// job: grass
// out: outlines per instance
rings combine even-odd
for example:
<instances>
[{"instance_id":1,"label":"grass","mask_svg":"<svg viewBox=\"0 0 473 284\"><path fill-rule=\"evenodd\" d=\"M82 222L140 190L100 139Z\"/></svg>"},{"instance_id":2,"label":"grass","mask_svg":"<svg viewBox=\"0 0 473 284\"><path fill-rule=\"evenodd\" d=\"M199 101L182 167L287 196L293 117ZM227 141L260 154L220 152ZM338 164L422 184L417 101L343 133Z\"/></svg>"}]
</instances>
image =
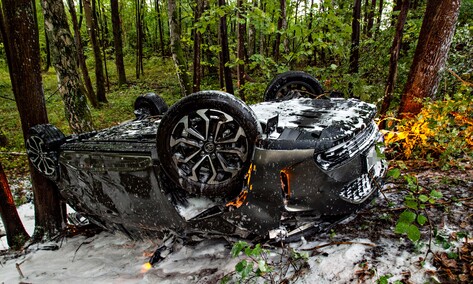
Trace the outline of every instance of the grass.
<instances>
[{"instance_id":1,"label":"grass","mask_svg":"<svg viewBox=\"0 0 473 284\"><path fill-rule=\"evenodd\" d=\"M154 92L160 95L170 105L176 102L181 96L173 62L170 58L150 57L144 61L144 73L136 80L134 57L130 56L124 58L128 84L120 87L115 83L118 81L114 62L111 58L107 60L107 66L110 84L107 94L108 103L97 109L91 109L95 129L107 128L134 117L133 106L136 97L147 92ZM4 147L0 147L0 159L8 176L26 173L27 167L23 137L19 115L11 88L9 73L5 62L0 62L0 133L6 137L9 143ZM49 121L56 126L67 135L71 132L64 115L64 105L57 89L57 80L54 68L51 67L48 72L42 73L44 92ZM253 103L261 100L263 92L267 82L254 82L245 85L247 101ZM218 78L211 76L204 76L201 89L219 89ZM89 72L93 85L95 81L93 62L88 62Z\"/></svg>"}]
</instances>

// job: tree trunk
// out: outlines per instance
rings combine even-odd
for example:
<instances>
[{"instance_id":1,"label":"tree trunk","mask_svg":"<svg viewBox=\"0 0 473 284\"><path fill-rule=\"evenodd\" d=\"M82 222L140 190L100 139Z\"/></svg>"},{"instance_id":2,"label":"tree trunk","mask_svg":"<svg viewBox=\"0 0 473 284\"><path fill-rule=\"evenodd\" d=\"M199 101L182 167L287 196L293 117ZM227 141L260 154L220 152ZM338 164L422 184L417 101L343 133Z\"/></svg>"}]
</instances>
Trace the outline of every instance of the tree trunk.
<instances>
[{"instance_id":1,"label":"tree trunk","mask_svg":"<svg viewBox=\"0 0 473 284\"><path fill-rule=\"evenodd\" d=\"M45 73L48 72L49 69L51 65L51 61L50 44L49 38L45 29L45 43L46 55L46 59L45 66L43 70Z\"/></svg>"},{"instance_id":2,"label":"tree trunk","mask_svg":"<svg viewBox=\"0 0 473 284\"><path fill-rule=\"evenodd\" d=\"M143 7L144 3L144 0L136 0L135 4L136 10L136 32L137 36L136 65L135 64L136 78L138 79L140 78L140 74L143 74L143 36L144 38L143 31L143 15L144 11Z\"/></svg>"},{"instance_id":3,"label":"tree trunk","mask_svg":"<svg viewBox=\"0 0 473 284\"><path fill-rule=\"evenodd\" d=\"M395 34L390 52L389 72L385 90L383 103L380 111L380 115L383 119L386 114L392 100L392 95L397 76L397 65L402 42L403 30L406 21L410 3L410 0L404 0L402 3L401 11L398 17ZM385 120L383 120L380 125L380 128L385 128L386 124Z\"/></svg>"},{"instance_id":4,"label":"tree trunk","mask_svg":"<svg viewBox=\"0 0 473 284\"><path fill-rule=\"evenodd\" d=\"M440 72L443 70L454 32L459 12L460 0L453 0L449 1L443 0L432 0L428 1L412 65L409 73L407 82L402 96L398 114L400 118L413 117L421 111L423 98L431 97L436 93L440 77Z\"/></svg>"},{"instance_id":5,"label":"tree trunk","mask_svg":"<svg viewBox=\"0 0 473 284\"><path fill-rule=\"evenodd\" d=\"M360 28L361 6L361 0L355 0L353 10L352 28L351 45L350 53L349 74L357 74L359 69L359 52L360 32ZM353 86L350 82L349 89L349 95L353 97Z\"/></svg>"},{"instance_id":6,"label":"tree trunk","mask_svg":"<svg viewBox=\"0 0 473 284\"><path fill-rule=\"evenodd\" d=\"M181 92L183 96L190 94L192 90L190 80L189 78L187 65L184 53L181 46L179 30L178 23L178 14L176 8L176 4L175 0L168 0L168 7L169 25L172 56L175 64L178 78L181 88Z\"/></svg>"},{"instance_id":7,"label":"tree trunk","mask_svg":"<svg viewBox=\"0 0 473 284\"><path fill-rule=\"evenodd\" d=\"M276 33L274 46L273 50L275 61L277 64L279 62L280 50L281 34L285 30L287 25L286 16L286 0L281 0L279 1L280 7L280 12L278 20L277 27L278 31Z\"/></svg>"},{"instance_id":8,"label":"tree trunk","mask_svg":"<svg viewBox=\"0 0 473 284\"><path fill-rule=\"evenodd\" d=\"M99 104L94 90L92 84L87 67L83 49L83 45L81 37L80 30L77 20L77 17L73 0L68 0L68 4L74 31L74 41L77 48L77 59L81 70L85 85L87 91L86 94L90 102L94 108L98 108Z\"/></svg>"},{"instance_id":9,"label":"tree trunk","mask_svg":"<svg viewBox=\"0 0 473 284\"><path fill-rule=\"evenodd\" d=\"M194 46L193 75L193 92L197 92L200 91L200 86L202 77L201 56L201 46L202 36L199 30L195 28L194 33ZM196 0L196 8L194 12L194 23L198 22L203 12L204 2L203 0Z\"/></svg>"},{"instance_id":10,"label":"tree trunk","mask_svg":"<svg viewBox=\"0 0 473 284\"><path fill-rule=\"evenodd\" d=\"M126 84L127 80L126 81L126 76L123 58L123 49L122 36L121 38L122 31L120 19L119 12L118 0L111 0L111 14L113 33L113 37L115 53L115 64L117 69L118 77L118 82L120 86Z\"/></svg>"},{"instance_id":11,"label":"tree trunk","mask_svg":"<svg viewBox=\"0 0 473 284\"><path fill-rule=\"evenodd\" d=\"M41 0L43 10L45 25L48 35L51 40L53 62L59 82L59 90L64 102L66 118L72 131L75 133L89 132L93 130L91 114L86 102L86 91L81 82L77 66L77 58L76 47L73 39L70 33L63 2L62 0Z\"/></svg>"},{"instance_id":12,"label":"tree trunk","mask_svg":"<svg viewBox=\"0 0 473 284\"><path fill-rule=\"evenodd\" d=\"M377 21L376 24L376 32L375 36L379 31L381 27L381 24L383 12L384 0L379 0L378 15Z\"/></svg>"},{"instance_id":13,"label":"tree trunk","mask_svg":"<svg viewBox=\"0 0 473 284\"><path fill-rule=\"evenodd\" d=\"M17 212L13 197L9 186L7 178L4 172L2 165L0 161L0 214L5 230L8 244L11 248L16 249L20 249L30 237L26 231Z\"/></svg>"},{"instance_id":14,"label":"tree trunk","mask_svg":"<svg viewBox=\"0 0 473 284\"><path fill-rule=\"evenodd\" d=\"M227 64L230 60L230 57L228 41L227 27L226 14L220 17L219 31L221 48L220 57L220 66L221 72L223 76L223 81L225 84L226 93L227 92L231 94L234 94L233 84L232 80L232 76L230 68ZM219 7L223 7L226 5L224 0L218 0Z\"/></svg>"},{"instance_id":15,"label":"tree trunk","mask_svg":"<svg viewBox=\"0 0 473 284\"><path fill-rule=\"evenodd\" d=\"M107 91L110 91L110 82L108 72L106 49L109 46L107 38L108 38L108 29L106 24L107 20L105 13L103 12L103 8L101 4L100 0L97 0L98 9L95 4L95 0L93 3L93 7L92 9L97 16L96 16L98 24L99 31L99 41L102 49L103 61L104 72ZM100 11L102 7L102 14Z\"/></svg>"},{"instance_id":16,"label":"tree trunk","mask_svg":"<svg viewBox=\"0 0 473 284\"><path fill-rule=\"evenodd\" d=\"M371 6L369 7L367 25L367 35L370 39L372 37L373 33L372 28L373 30L374 22L374 13L376 9L376 0L372 0L371 2Z\"/></svg>"},{"instance_id":17,"label":"tree trunk","mask_svg":"<svg viewBox=\"0 0 473 284\"><path fill-rule=\"evenodd\" d=\"M238 6L237 19L238 22L237 27L237 61L238 59L237 68L237 85L239 89L239 95L242 100L245 101L244 85L245 83L245 73L244 69L245 65L245 57L244 53L245 47L244 48L245 42L245 35L246 27L244 13L244 4L245 6L244 0L237 0L237 8Z\"/></svg>"},{"instance_id":18,"label":"tree trunk","mask_svg":"<svg viewBox=\"0 0 473 284\"><path fill-rule=\"evenodd\" d=\"M162 23L161 10L159 2L159 0L156 0L155 4L157 15L158 27L160 39L161 53L161 54L164 59L165 55L165 50L163 32L163 27Z\"/></svg>"},{"instance_id":19,"label":"tree trunk","mask_svg":"<svg viewBox=\"0 0 473 284\"><path fill-rule=\"evenodd\" d=\"M39 42L37 25L34 18L31 0L3 0L3 9L5 18L2 22L5 46L13 91L20 116L23 134L26 139L29 128L38 124L48 123L41 76ZM35 214L35 230L33 238L38 241L48 239L59 232L65 222L63 206L60 201L59 191L54 183L41 174L29 163L34 196ZM11 51L22 51L20 52L9 52Z\"/></svg>"},{"instance_id":20,"label":"tree trunk","mask_svg":"<svg viewBox=\"0 0 473 284\"><path fill-rule=\"evenodd\" d=\"M249 22L248 37L248 56L249 58L254 54L256 53L256 27L254 23L256 21L252 19L249 19L250 23ZM257 8L257 2L256 0L252 0L253 5L249 8L253 10Z\"/></svg>"},{"instance_id":21,"label":"tree trunk","mask_svg":"<svg viewBox=\"0 0 473 284\"><path fill-rule=\"evenodd\" d=\"M97 91L97 97L98 101L103 103L107 103L105 92L105 81L103 67L101 52L97 34L98 30L97 20L95 14L94 10L90 2L95 0L83 0L84 9L87 26L88 31L93 50L95 62L96 87ZM93 5L95 2L92 3Z\"/></svg>"}]
</instances>

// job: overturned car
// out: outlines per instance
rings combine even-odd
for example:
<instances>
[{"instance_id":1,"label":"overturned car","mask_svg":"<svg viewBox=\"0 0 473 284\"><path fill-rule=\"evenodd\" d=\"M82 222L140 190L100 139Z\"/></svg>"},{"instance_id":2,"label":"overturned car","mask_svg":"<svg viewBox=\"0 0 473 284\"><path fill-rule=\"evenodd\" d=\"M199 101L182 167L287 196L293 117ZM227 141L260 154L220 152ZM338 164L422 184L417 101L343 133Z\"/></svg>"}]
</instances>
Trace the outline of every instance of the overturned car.
<instances>
[{"instance_id":1,"label":"overturned car","mask_svg":"<svg viewBox=\"0 0 473 284\"><path fill-rule=\"evenodd\" d=\"M272 239L294 240L305 234L317 232L359 210L375 197L386 170L385 162L380 158L378 143L383 140L373 120L376 114L376 106L354 99L332 98L325 95L317 80L302 72L286 72L275 78L265 91L264 102L249 106L234 96L220 91L203 91L185 97L169 108L160 97L152 93L141 96L135 101L136 119L96 132L67 136L50 124L31 127L27 143L27 153L32 164L43 174L57 183L62 195L73 208L92 222L112 231L118 230L133 238L162 237L165 232L234 235L242 237L257 236Z\"/></svg>"}]
</instances>

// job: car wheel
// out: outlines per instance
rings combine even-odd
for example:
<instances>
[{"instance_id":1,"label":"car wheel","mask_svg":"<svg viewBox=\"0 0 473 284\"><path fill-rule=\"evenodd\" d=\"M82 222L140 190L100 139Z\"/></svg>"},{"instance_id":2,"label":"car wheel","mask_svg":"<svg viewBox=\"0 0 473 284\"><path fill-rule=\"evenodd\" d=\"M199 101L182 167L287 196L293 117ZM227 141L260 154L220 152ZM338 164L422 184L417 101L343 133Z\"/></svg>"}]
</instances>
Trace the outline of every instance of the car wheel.
<instances>
[{"instance_id":1,"label":"car wheel","mask_svg":"<svg viewBox=\"0 0 473 284\"><path fill-rule=\"evenodd\" d=\"M203 91L187 96L171 107L161 120L157 133L157 142L158 156L162 167L171 180L188 192L211 197L220 196L233 198L229 196L240 191L243 178L249 167L252 157L255 143L261 132L261 128L252 110L243 102L232 95L218 91Z\"/></svg>"},{"instance_id":2,"label":"car wheel","mask_svg":"<svg viewBox=\"0 0 473 284\"><path fill-rule=\"evenodd\" d=\"M152 116L160 115L165 113L169 109L166 103L161 97L154 93L149 93L140 96L135 100L134 107L134 112L137 119L141 119L145 117Z\"/></svg>"},{"instance_id":3,"label":"car wheel","mask_svg":"<svg viewBox=\"0 0 473 284\"><path fill-rule=\"evenodd\" d=\"M64 134L54 126L49 124L40 124L42 125L37 125L30 128L28 134L28 138L26 141L26 150L28 157L32 164L40 173L53 180L57 180L59 177L59 163L58 165L59 146L64 142L65 138Z\"/></svg>"},{"instance_id":4,"label":"car wheel","mask_svg":"<svg viewBox=\"0 0 473 284\"><path fill-rule=\"evenodd\" d=\"M301 97L317 97L324 93L322 86L314 77L304 72L300 71L288 71L277 76L272 80L266 89L264 93L264 101L285 100Z\"/></svg>"}]
</instances>

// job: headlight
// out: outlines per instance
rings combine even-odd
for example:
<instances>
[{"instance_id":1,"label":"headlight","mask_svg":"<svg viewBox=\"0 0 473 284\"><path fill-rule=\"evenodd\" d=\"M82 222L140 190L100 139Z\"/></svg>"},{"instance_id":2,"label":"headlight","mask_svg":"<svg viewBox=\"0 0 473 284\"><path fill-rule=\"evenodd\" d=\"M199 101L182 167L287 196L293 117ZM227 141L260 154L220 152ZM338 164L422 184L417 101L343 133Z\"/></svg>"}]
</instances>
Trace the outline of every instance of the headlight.
<instances>
[{"instance_id":1,"label":"headlight","mask_svg":"<svg viewBox=\"0 0 473 284\"><path fill-rule=\"evenodd\" d=\"M373 121L368 127L351 139L343 142L326 150L317 152L314 155L315 162L324 170L330 170L342 164L354 156L358 153L363 152L369 148L372 145L379 139L379 132L377 126Z\"/></svg>"}]
</instances>

